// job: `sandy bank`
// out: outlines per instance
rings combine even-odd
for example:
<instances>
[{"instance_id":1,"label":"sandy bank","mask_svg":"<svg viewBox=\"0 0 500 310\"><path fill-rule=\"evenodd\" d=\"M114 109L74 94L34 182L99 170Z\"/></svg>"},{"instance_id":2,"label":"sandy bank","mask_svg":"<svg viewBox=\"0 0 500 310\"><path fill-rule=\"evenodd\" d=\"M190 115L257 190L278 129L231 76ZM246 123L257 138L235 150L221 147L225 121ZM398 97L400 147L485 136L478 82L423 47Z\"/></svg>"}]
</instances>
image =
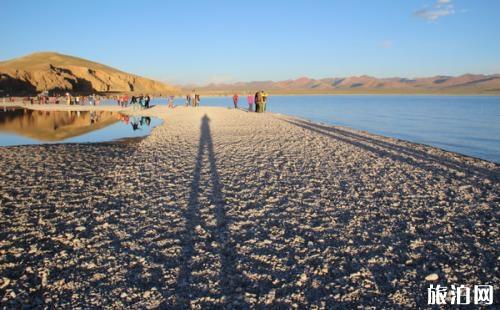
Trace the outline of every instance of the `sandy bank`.
<instances>
[{"instance_id":1,"label":"sandy bank","mask_svg":"<svg viewBox=\"0 0 500 310\"><path fill-rule=\"evenodd\" d=\"M440 285L500 284L497 269L498 246L499 165L429 147L338 127L325 126L282 115L250 113L222 108L176 108L157 107L139 113L165 118L165 122L139 143L119 144L67 144L0 148L0 280L0 304L7 307L31 306L140 308L157 306L226 307L330 307L351 308L360 304L391 308L424 306L427 302L428 275L437 273Z\"/></svg>"}]
</instances>

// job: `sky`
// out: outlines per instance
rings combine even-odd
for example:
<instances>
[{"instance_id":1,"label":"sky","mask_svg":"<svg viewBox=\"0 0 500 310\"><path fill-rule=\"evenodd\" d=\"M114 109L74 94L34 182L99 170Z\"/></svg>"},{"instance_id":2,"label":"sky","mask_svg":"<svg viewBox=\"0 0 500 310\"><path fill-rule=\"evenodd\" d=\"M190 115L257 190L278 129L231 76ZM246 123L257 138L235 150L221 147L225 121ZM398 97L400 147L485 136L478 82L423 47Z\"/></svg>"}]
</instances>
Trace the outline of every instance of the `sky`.
<instances>
[{"instance_id":1,"label":"sky","mask_svg":"<svg viewBox=\"0 0 500 310\"><path fill-rule=\"evenodd\" d=\"M306 76L311 78L340 77L365 74L380 77L418 77L438 75L460 75L465 73L500 74L500 0L308 0L267 1L253 0L205 0L159 1L149 0L76 0L70 1L42 0L0 0L0 60L6 60L39 51L53 51L99 62L121 70L176 84L228 83L237 81L284 80Z\"/></svg>"}]
</instances>

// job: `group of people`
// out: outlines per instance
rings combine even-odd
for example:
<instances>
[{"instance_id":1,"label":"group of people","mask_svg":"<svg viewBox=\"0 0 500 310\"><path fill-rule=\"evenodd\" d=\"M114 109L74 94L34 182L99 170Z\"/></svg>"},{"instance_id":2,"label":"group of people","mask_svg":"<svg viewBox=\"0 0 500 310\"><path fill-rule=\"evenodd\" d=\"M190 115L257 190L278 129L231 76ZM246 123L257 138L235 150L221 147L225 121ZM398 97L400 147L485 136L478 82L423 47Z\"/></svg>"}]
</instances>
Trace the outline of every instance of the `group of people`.
<instances>
[{"instance_id":1,"label":"group of people","mask_svg":"<svg viewBox=\"0 0 500 310\"><path fill-rule=\"evenodd\" d=\"M248 107L248 111L254 111L258 113L261 113L266 111L267 101L268 94L262 90L257 92L253 95L249 94L247 97ZM239 108L238 107L238 101L239 97L237 93L236 92L233 96L233 104L235 109ZM255 103L255 111L253 107Z\"/></svg>"},{"instance_id":2,"label":"group of people","mask_svg":"<svg viewBox=\"0 0 500 310\"><path fill-rule=\"evenodd\" d=\"M151 97L149 95L145 95L145 96L141 94L140 96L136 97L137 96L132 96L130 101L130 105L134 107L138 105L142 108L149 108L150 106Z\"/></svg>"},{"instance_id":3,"label":"group of people","mask_svg":"<svg viewBox=\"0 0 500 310\"><path fill-rule=\"evenodd\" d=\"M81 96L72 96L71 94L67 93L66 94L66 104L69 105L83 105L87 104L92 105L99 105L101 102L101 97L97 95Z\"/></svg>"},{"instance_id":4,"label":"group of people","mask_svg":"<svg viewBox=\"0 0 500 310\"><path fill-rule=\"evenodd\" d=\"M38 103L39 104L58 104L64 102L68 105L99 105L101 102L101 97L97 95L82 96L76 95L78 96L73 96L67 92L64 97L58 96L50 96L43 94L39 95L36 97L30 97L28 101L32 104ZM25 102L25 100L22 101Z\"/></svg>"},{"instance_id":5,"label":"group of people","mask_svg":"<svg viewBox=\"0 0 500 310\"><path fill-rule=\"evenodd\" d=\"M192 93L187 95L186 98L186 106L192 106L196 107L199 106L200 100L200 95L194 90L193 89Z\"/></svg>"}]
</instances>

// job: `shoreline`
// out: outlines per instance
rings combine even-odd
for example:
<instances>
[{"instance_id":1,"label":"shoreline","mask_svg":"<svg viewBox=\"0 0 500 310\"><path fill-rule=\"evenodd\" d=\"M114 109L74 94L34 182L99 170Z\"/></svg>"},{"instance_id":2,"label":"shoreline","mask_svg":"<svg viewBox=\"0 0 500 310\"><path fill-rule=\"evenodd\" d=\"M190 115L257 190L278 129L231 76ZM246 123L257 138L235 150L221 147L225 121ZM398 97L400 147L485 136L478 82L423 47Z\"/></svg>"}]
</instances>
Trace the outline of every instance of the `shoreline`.
<instances>
[{"instance_id":1,"label":"shoreline","mask_svg":"<svg viewBox=\"0 0 500 310\"><path fill-rule=\"evenodd\" d=\"M169 108L165 105L154 105L149 109L140 110L135 110L131 107L124 108L119 106L109 105L94 106L86 105L47 104L42 105L38 104L25 104L17 102L9 103L8 104L0 103L0 109L7 108L25 108L40 111L100 111L115 112L130 115L143 116L147 116L159 118L165 121L165 117L177 108L186 108L185 106L179 105L174 108ZM500 163L494 161L473 156L452 151L428 144L383 135L364 130L361 130L353 127L330 124L296 116L280 113L266 112L266 114L273 114L305 121L315 124L337 128L341 128L375 136L386 139L391 139L395 141L414 144L430 148L434 148L440 151L465 157L476 160L485 161L500 167ZM203 106L203 108L215 108L232 109L229 107L207 106ZM246 112L246 110L240 108L239 110ZM186 107L190 109L194 107Z\"/></svg>"}]
</instances>

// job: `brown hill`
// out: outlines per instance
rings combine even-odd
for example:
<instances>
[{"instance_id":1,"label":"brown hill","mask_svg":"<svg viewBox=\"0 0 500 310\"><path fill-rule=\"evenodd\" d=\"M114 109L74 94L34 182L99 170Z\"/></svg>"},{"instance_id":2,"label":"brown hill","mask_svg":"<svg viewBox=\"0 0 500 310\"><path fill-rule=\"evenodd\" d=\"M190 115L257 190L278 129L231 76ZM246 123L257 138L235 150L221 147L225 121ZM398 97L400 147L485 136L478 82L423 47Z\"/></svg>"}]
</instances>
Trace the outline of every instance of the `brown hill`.
<instances>
[{"instance_id":1,"label":"brown hill","mask_svg":"<svg viewBox=\"0 0 500 310\"><path fill-rule=\"evenodd\" d=\"M379 93L439 93L462 94L500 94L500 75L480 75L467 74L456 77L450 76L441 76L418 78L411 79L395 77L396 78L378 78L370 76L357 76L342 78L332 78L314 79L303 77L293 80L277 81L257 81L245 83L240 82L232 84L210 84L204 87L198 87L197 89L207 92L220 93L237 91L246 92L262 89L276 93Z\"/></svg>"},{"instance_id":2,"label":"brown hill","mask_svg":"<svg viewBox=\"0 0 500 310\"><path fill-rule=\"evenodd\" d=\"M46 90L51 91L65 91L82 93L103 92L132 92L165 93L176 92L176 88L163 83L128 73L94 62L76 57L49 52L40 52L16 59L0 62L0 92L12 95L27 94L32 94Z\"/></svg>"}]
</instances>

